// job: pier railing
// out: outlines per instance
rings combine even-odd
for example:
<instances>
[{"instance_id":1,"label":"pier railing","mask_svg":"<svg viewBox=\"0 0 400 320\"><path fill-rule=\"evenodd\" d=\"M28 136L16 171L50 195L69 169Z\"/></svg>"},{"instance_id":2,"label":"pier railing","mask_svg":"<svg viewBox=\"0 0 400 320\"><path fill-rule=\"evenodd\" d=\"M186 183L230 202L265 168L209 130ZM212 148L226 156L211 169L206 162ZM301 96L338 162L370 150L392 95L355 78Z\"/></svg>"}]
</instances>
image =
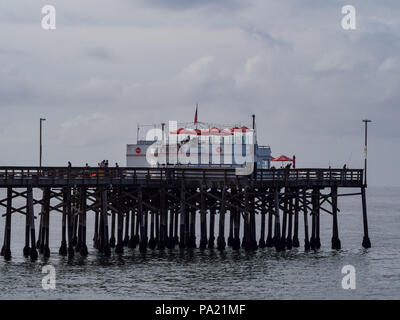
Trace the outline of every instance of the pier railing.
<instances>
[{"instance_id":1,"label":"pier railing","mask_svg":"<svg viewBox=\"0 0 400 320\"><path fill-rule=\"evenodd\" d=\"M255 183L284 184L304 184L308 185L313 184L329 185L333 184L345 186L361 186L363 183L363 169L329 169L313 168L291 169L257 169L251 175L245 176L236 175L235 169L219 168L134 168L122 167L118 168L114 167L107 168L75 167L70 168L64 167L15 167L0 167L0 186L15 185L46 185L50 184L57 185L68 184L72 183L77 184L99 184L118 183L122 184L159 183L176 183L182 181L210 181L231 183L236 181L249 180Z\"/></svg>"}]
</instances>

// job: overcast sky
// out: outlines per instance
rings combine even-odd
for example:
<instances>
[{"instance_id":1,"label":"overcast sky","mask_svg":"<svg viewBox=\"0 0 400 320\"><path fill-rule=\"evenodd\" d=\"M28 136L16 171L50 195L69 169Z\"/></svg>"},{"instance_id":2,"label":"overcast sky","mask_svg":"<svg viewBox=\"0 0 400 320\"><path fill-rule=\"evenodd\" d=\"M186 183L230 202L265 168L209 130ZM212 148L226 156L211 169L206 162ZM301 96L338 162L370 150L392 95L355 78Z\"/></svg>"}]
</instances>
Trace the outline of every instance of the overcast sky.
<instances>
[{"instance_id":1,"label":"overcast sky","mask_svg":"<svg viewBox=\"0 0 400 320\"><path fill-rule=\"evenodd\" d=\"M224 123L251 122L251 114L256 113L259 143L271 145L273 156L296 154L298 167L342 167L345 162L349 168L361 167L363 162L363 118L373 119L369 132L369 185L400 185L399 163L400 41L400 1L266 0L80 0L56 1L0 0L0 165L37 165L39 157L39 117L47 118L44 128L44 165L65 165L69 159L74 165L95 164L103 159L125 165L126 144L136 142L136 123L158 123L170 120L192 121L196 102L199 102L199 120ZM57 30L46 31L41 28L42 7L47 4L54 5L57 11ZM357 11L357 29L349 31L341 27L342 5L353 4Z\"/></svg>"}]
</instances>

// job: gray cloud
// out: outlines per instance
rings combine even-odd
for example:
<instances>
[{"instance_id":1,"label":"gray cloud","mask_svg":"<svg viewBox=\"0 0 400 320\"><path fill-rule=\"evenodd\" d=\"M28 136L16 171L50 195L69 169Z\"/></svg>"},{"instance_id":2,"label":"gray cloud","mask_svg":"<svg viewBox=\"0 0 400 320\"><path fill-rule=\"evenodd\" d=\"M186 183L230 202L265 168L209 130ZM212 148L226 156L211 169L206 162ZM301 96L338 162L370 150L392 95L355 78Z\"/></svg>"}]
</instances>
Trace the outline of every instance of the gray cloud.
<instances>
[{"instance_id":1,"label":"gray cloud","mask_svg":"<svg viewBox=\"0 0 400 320\"><path fill-rule=\"evenodd\" d=\"M288 2L253 0L237 2L217 1L113 1L51 1L57 8L57 31L49 32L40 29L41 2L24 1L1 3L0 54L0 129L0 150L8 150L0 156L0 165L37 163L38 118L45 115L45 163L51 165L65 164L68 158L75 164L96 163L104 158L124 164L125 145L135 141L136 123L158 123L170 120L190 121L193 117L195 103L200 102L199 116L201 121L226 122L250 121L251 114L256 113L260 142L271 145L274 154L296 154L300 166L342 166L345 161L351 167L362 166L363 129L361 119L367 117L373 119L370 134L370 184L396 184L399 133L397 121L400 115L399 102L400 62L399 49L400 25L398 21L400 4L395 1L382 6L375 1L353 1L357 9L358 30L345 32L340 26L341 8L346 2L301 0Z\"/></svg>"},{"instance_id":2,"label":"gray cloud","mask_svg":"<svg viewBox=\"0 0 400 320\"><path fill-rule=\"evenodd\" d=\"M85 49L83 54L88 58L92 58L104 60L111 60L113 59L113 55L107 48L103 47L91 47L86 49Z\"/></svg>"}]
</instances>

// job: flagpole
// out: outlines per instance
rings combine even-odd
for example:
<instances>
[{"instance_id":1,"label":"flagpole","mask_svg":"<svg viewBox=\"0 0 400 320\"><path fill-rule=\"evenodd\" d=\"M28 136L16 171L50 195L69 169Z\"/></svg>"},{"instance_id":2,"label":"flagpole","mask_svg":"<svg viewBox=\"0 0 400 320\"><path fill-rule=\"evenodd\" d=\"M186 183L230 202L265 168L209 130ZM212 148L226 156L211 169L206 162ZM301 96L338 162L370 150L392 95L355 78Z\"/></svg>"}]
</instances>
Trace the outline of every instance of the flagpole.
<instances>
[{"instance_id":1,"label":"flagpole","mask_svg":"<svg viewBox=\"0 0 400 320\"><path fill-rule=\"evenodd\" d=\"M369 122L371 122L371 120L364 119L366 120L361 120L363 121L365 125L364 140L364 182L365 188L367 185L367 127Z\"/></svg>"},{"instance_id":2,"label":"flagpole","mask_svg":"<svg viewBox=\"0 0 400 320\"><path fill-rule=\"evenodd\" d=\"M195 128L198 129L198 120L197 122L198 114L198 103L196 103L196 109L195 113L194 124L196 125Z\"/></svg>"}]
</instances>

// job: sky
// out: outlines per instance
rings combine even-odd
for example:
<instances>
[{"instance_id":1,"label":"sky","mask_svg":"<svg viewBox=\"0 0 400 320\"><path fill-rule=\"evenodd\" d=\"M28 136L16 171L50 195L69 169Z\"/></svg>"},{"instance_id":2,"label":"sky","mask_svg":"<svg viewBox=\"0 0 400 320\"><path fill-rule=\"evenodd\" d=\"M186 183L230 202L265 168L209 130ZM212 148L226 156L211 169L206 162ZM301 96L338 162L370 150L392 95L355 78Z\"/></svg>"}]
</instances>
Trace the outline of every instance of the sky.
<instances>
[{"instance_id":1,"label":"sky","mask_svg":"<svg viewBox=\"0 0 400 320\"><path fill-rule=\"evenodd\" d=\"M400 76L400 2L396 0L377 1L363 0L286 0L114 0L56 1L0 0L0 166L27 165L36 166L39 162L39 117L47 118L43 128L43 164L51 166L65 165L69 160L75 166L95 165L103 159L125 165L126 144L136 142L136 124L151 124L171 121L193 121L195 104L199 103L199 121L223 123L251 123L251 115L256 114L258 143L271 146L273 155L296 155L298 167L334 167L363 168L364 129L362 119L372 119L368 133L368 182L374 186L400 186L400 175L397 169L399 156ZM56 30L42 30L42 8L45 4L56 7ZM341 25L343 5L353 5L356 10L356 30L344 30Z\"/></svg>"}]
</instances>

